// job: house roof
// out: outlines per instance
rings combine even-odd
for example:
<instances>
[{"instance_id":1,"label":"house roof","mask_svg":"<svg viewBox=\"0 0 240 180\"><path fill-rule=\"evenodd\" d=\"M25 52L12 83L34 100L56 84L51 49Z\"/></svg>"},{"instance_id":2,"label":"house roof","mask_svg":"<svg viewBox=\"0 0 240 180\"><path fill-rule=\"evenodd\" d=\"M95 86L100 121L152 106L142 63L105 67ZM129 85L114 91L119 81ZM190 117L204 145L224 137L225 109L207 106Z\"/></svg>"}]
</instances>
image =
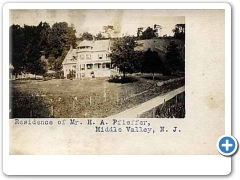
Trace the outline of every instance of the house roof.
<instances>
[{"instance_id":1,"label":"house roof","mask_svg":"<svg viewBox=\"0 0 240 180\"><path fill-rule=\"evenodd\" d=\"M93 41L83 40L85 41L81 41L77 47L89 46L92 47L93 45Z\"/></svg>"},{"instance_id":2,"label":"house roof","mask_svg":"<svg viewBox=\"0 0 240 180\"><path fill-rule=\"evenodd\" d=\"M63 62L63 64L72 63L76 61L77 60L73 58L74 56L77 57L77 53L80 52L86 51L90 52L105 51L109 51L111 43L110 40L105 40L91 41L83 40L85 41L81 41L77 47L80 47L89 46L93 48L89 49L70 49Z\"/></svg>"},{"instance_id":3,"label":"house roof","mask_svg":"<svg viewBox=\"0 0 240 180\"><path fill-rule=\"evenodd\" d=\"M109 50L110 46L110 40L98 40L100 41L95 41L94 45L92 50L96 51L103 50Z\"/></svg>"},{"instance_id":4,"label":"house roof","mask_svg":"<svg viewBox=\"0 0 240 180\"><path fill-rule=\"evenodd\" d=\"M77 49L70 49L64 60L62 64L68 64L66 63L70 62L68 63L76 61L77 60L73 58L77 56Z\"/></svg>"},{"instance_id":5,"label":"house roof","mask_svg":"<svg viewBox=\"0 0 240 180\"><path fill-rule=\"evenodd\" d=\"M98 51L105 50L109 50L110 44L110 40L103 40L93 41L89 41L83 40L85 41L81 41L77 47L81 47L88 46L93 47L89 50L88 48L87 51ZM87 49L82 49L79 51L84 51Z\"/></svg>"},{"instance_id":6,"label":"house roof","mask_svg":"<svg viewBox=\"0 0 240 180\"><path fill-rule=\"evenodd\" d=\"M76 56L77 49L73 49L69 51L69 57L73 58L71 57Z\"/></svg>"}]
</instances>

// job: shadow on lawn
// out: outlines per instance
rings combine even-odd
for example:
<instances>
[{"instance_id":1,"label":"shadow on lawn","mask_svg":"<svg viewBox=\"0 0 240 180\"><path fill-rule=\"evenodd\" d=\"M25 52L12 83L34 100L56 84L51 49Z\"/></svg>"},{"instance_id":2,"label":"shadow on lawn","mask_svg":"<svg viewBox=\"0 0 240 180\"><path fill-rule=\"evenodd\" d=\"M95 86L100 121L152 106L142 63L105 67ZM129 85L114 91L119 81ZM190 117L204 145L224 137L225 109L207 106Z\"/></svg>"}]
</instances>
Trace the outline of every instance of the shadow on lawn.
<instances>
[{"instance_id":1,"label":"shadow on lawn","mask_svg":"<svg viewBox=\"0 0 240 180\"><path fill-rule=\"evenodd\" d=\"M11 94L10 95L9 100L10 98L9 116L11 119L14 118L47 118L51 117L51 108L50 103L48 103L44 97L40 96L33 95L26 92L15 92Z\"/></svg>"},{"instance_id":2,"label":"shadow on lawn","mask_svg":"<svg viewBox=\"0 0 240 180\"><path fill-rule=\"evenodd\" d=\"M122 83L120 84L132 83L137 81L139 80L133 77L128 76L124 78L122 77L113 77L108 80L109 83Z\"/></svg>"},{"instance_id":3,"label":"shadow on lawn","mask_svg":"<svg viewBox=\"0 0 240 180\"><path fill-rule=\"evenodd\" d=\"M178 76L155 76L155 78L154 76L155 80L162 81L166 81L166 80L178 78ZM141 77L147 80L153 80L153 77L151 76L143 76Z\"/></svg>"}]
</instances>

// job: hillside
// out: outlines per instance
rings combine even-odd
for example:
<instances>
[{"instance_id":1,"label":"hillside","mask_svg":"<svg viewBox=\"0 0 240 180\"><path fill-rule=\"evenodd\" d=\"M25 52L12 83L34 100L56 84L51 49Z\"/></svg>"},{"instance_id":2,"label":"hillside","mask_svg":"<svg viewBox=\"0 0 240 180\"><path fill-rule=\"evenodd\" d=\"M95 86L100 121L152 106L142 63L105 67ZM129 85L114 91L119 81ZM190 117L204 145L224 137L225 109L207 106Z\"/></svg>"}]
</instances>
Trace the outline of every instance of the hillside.
<instances>
[{"instance_id":1,"label":"hillside","mask_svg":"<svg viewBox=\"0 0 240 180\"><path fill-rule=\"evenodd\" d=\"M177 45L178 43L178 47L180 50L181 54L184 53L185 53L185 44L183 40L175 39L149 39L147 40L139 40L137 41L139 45L140 46L136 47L136 50L140 50L147 51L149 47L150 48L154 51L157 51L159 55L162 59L164 62L165 58L165 53L167 52L167 48L171 41L174 41Z\"/></svg>"}]
</instances>

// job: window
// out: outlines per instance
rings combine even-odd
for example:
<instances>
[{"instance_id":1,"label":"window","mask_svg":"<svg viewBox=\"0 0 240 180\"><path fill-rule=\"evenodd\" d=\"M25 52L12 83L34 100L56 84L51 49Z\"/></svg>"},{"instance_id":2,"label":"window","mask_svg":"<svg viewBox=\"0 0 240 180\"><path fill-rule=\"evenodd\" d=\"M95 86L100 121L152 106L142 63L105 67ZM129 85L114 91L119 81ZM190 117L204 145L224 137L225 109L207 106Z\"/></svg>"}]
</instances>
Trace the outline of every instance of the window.
<instances>
[{"instance_id":1,"label":"window","mask_svg":"<svg viewBox=\"0 0 240 180\"><path fill-rule=\"evenodd\" d=\"M84 60L84 55L80 55L80 59L83 60Z\"/></svg>"},{"instance_id":2,"label":"window","mask_svg":"<svg viewBox=\"0 0 240 180\"><path fill-rule=\"evenodd\" d=\"M89 59L87 60L91 59L91 55L89 54L87 54L86 57L86 59Z\"/></svg>"},{"instance_id":3,"label":"window","mask_svg":"<svg viewBox=\"0 0 240 180\"><path fill-rule=\"evenodd\" d=\"M106 54L106 59L109 59L109 54Z\"/></svg>"},{"instance_id":4,"label":"window","mask_svg":"<svg viewBox=\"0 0 240 180\"><path fill-rule=\"evenodd\" d=\"M85 65L83 64L81 65L80 66L81 70L85 70Z\"/></svg>"},{"instance_id":5,"label":"window","mask_svg":"<svg viewBox=\"0 0 240 180\"><path fill-rule=\"evenodd\" d=\"M92 64L88 64L87 67L87 69L92 69Z\"/></svg>"},{"instance_id":6,"label":"window","mask_svg":"<svg viewBox=\"0 0 240 180\"><path fill-rule=\"evenodd\" d=\"M103 59L103 54L98 54L98 58L100 59Z\"/></svg>"}]
</instances>

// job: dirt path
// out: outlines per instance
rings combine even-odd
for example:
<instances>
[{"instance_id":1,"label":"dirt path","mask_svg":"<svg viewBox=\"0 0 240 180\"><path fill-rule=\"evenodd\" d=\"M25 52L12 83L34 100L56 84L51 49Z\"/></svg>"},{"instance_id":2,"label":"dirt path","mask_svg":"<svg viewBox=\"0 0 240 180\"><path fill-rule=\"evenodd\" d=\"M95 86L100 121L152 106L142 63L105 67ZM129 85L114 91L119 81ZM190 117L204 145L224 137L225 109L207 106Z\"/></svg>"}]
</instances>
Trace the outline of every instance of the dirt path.
<instances>
[{"instance_id":1,"label":"dirt path","mask_svg":"<svg viewBox=\"0 0 240 180\"><path fill-rule=\"evenodd\" d=\"M164 102L164 100L166 101L172 98L178 94L179 94L185 91L185 86L179 88L162 95L161 95L143 103L132 108L117 114L107 117L108 118L136 118L140 116L143 113L152 109L153 108L158 106Z\"/></svg>"}]
</instances>

